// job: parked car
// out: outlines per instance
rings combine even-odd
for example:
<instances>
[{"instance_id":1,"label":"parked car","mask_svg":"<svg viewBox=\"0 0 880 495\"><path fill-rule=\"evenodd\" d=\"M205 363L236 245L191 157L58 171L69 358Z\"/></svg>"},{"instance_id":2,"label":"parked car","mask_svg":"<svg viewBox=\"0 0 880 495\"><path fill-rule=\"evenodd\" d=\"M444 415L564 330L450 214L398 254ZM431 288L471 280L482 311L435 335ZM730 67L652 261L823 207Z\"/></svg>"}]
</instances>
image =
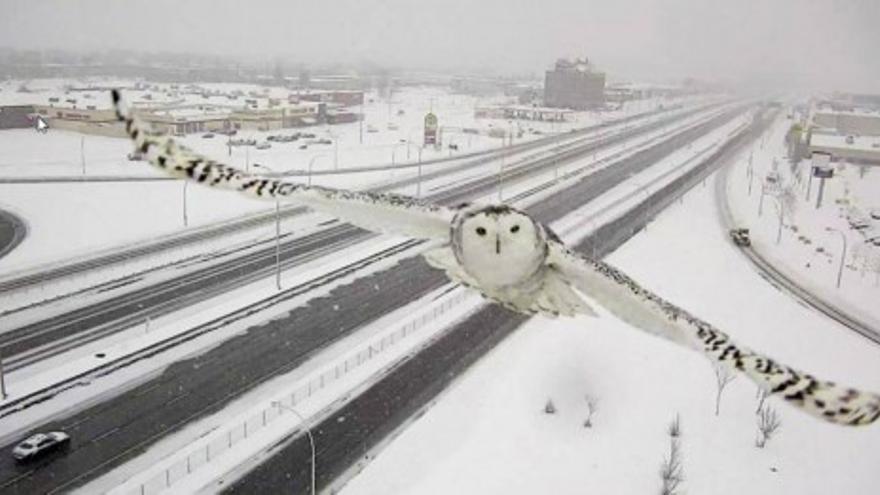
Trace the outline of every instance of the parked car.
<instances>
[{"instance_id":1,"label":"parked car","mask_svg":"<svg viewBox=\"0 0 880 495\"><path fill-rule=\"evenodd\" d=\"M304 150L308 148L308 146L307 144L303 144L298 147L300 150Z\"/></svg>"},{"instance_id":2,"label":"parked car","mask_svg":"<svg viewBox=\"0 0 880 495\"><path fill-rule=\"evenodd\" d=\"M870 210L869 214L871 218L876 220L880 220L880 208L875 208L871 210Z\"/></svg>"},{"instance_id":3,"label":"parked car","mask_svg":"<svg viewBox=\"0 0 880 495\"><path fill-rule=\"evenodd\" d=\"M15 446L12 452L13 458L18 462L28 462L53 452L66 449L70 443L70 437L66 433L59 431L53 431L51 432L34 434Z\"/></svg>"},{"instance_id":4,"label":"parked car","mask_svg":"<svg viewBox=\"0 0 880 495\"><path fill-rule=\"evenodd\" d=\"M143 154L137 151L134 151L127 154L127 157L129 161L139 161L143 160Z\"/></svg>"},{"instance_id":5,"label":"parked car","mask_svg":"<svg viewBox=\"0 0 880 495\"><path fill-rule=\"evenodd\" d=\"M749 247L751 244L749 232L749 229L745 228L737 228L729 230L729 234L735 245L745 247Z\"/></svg>"},{"instance_id":6,"label":"parked car","mask_svg":"<svg viewBox=\"0 0 880 495\"><path fill-rule=\"evenodd\" d=\"M332 144L332 140L325 138L321 138L314 142L317 144L327 145Z\"/></svg>"},{"instance_id":7,"label":"parked car","mask_svg":"<svg viewBox=\"0 0 880 495\"><path fill-rule=\"evenodd\" d=\"M211 139L209 138L213 138L216 136L212 133L206 133L202 135L202 138Z\"/></svg>"},{"instance_id":8,"label":"parked car","mask_svg":"<svg viewBox=\"0 0 880 495\"><path fill-rule=\"evenodd\" d=\"M259 150L263 150L271 148L271 143L267 142L261 142L257 144L256 144L255 148Z\"/></svg>"}]
</instances>

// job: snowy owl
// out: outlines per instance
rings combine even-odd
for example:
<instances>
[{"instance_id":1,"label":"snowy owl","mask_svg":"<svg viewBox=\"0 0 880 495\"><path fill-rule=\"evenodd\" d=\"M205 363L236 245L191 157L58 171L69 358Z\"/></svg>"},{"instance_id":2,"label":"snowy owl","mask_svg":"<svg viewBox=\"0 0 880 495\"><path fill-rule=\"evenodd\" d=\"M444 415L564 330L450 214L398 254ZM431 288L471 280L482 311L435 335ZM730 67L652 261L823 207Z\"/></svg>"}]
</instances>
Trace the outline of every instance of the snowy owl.
<instances>
[{"instance_id":1,"label":"snowy owl","mask_svg":"<svg viewBox=\"0 0 880 495\"><path fill-rule=\"evenodd\" d=\"M584 314L595 316L591 302L602 306L627 323L700 352L715 363L743 372L769 394L778 396L816 417L838 424L866 425L880 418L880 396L837 385L791 368L734 343L725 333L647 290L625 274L606 263L588 258L567 248L549 228L535 221L527 214L507 205L463 205L451 208L427 203L401 195L350 191L300 184L281 179L250 174L199 155L179 145L171 138L150 135L121 101L120 93L114 90L112 96L115 110L136 148L156 167L167 174L213 187L234 190L256 198L289 200L338 217L360 227L380 233L392 233L433 241L432 248L423 253L429 264L444 271L450 279L478 291L487 298L519 312L554 316Z\"/></svg>"}]
</instances>

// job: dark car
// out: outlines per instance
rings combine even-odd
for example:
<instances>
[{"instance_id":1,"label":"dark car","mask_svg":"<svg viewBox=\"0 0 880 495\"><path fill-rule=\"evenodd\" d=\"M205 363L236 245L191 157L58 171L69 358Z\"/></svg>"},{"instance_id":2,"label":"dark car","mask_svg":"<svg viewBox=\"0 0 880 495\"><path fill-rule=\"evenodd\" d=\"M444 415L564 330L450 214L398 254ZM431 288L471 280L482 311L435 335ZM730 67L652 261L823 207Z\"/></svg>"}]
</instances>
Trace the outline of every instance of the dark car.
<instances>
[{"instance_id":1,"label":"dark car","mask_svg":"<svg viewBox=\"0 0 880 495\"><path fill-rule=\"evenodd\" d=\"M749 247L751 244L749 233L749 229L745 228L737 228L729 230L729 234L734 244L738 246Z\"/></svg>"},{"instance_id":2,"label":"dark car","mask_svg":"<svg viewBox=\"0 0 880 495\"><path fill-rule=\"evenodd\" d=\"M46 433L37 433L26 439L14 447L12 454L13 458L18 462L28 462L53 452L66 449L70 443L70 437L66 433L59 431L54 431Z\"/></svg>"}]
</instances>

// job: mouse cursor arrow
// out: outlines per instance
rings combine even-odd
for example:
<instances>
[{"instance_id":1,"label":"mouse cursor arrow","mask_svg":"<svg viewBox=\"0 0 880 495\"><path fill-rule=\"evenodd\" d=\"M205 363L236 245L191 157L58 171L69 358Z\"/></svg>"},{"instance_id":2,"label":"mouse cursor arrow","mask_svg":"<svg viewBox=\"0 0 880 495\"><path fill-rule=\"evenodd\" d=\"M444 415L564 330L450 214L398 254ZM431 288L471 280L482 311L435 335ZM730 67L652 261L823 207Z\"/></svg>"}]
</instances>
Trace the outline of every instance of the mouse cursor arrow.
<instances>
[{"instance_id":1,"label":"mouse cursor arrow","mask_svg":"<svg viewBox=\"0 0 880 495\"><path fill-rule=\"evenodd\" d=\"M46 122L41 116L37 116L37 118L35 126L37 131L40 132L45 133L49 128L48 124Z\"/></svg>"}]
</instances>

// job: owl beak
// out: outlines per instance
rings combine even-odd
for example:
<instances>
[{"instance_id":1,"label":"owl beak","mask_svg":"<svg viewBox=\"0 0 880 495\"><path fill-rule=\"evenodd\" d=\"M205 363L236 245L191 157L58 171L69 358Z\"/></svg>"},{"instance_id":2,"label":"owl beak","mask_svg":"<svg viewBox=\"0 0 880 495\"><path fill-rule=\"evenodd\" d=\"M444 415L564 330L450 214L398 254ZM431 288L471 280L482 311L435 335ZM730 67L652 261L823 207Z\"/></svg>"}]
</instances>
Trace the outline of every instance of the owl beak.
<instances>
[{"instance_id":1,"label":"owl beak","mask_svg":"<svg viewBox=\"0 0 880 495\"><path fill-rule=\"evenodd\" d=\"M496 235L496 254L500 254L500 236Z\"/></svg>"}]
</instances>

